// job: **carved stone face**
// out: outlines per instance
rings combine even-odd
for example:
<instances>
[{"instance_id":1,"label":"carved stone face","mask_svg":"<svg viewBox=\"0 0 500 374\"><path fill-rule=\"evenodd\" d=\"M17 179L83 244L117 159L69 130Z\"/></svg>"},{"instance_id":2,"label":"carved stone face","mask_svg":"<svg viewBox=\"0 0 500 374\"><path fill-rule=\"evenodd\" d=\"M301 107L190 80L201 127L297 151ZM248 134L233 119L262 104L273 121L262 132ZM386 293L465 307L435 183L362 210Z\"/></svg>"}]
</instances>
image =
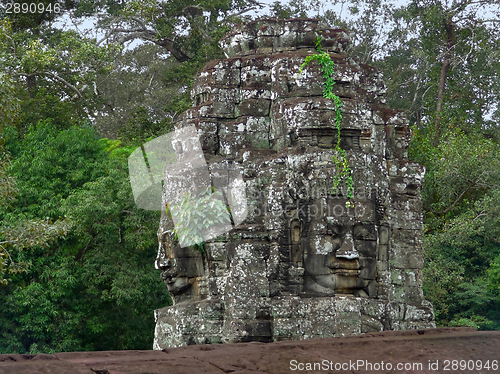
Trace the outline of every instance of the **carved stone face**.
<instances>
[{"instance_id":1,"label":"carved stone face","mask_svg":"<svg viewBox=\"0 0 500 374\"><path fill-rule=\"evenodd\" d=\"M337 294L353 294L357 296L373 296L371 285L375 278L377 259L377 228L375 224L375 211L373 203L369 201L355 201L354 207L346 207L345 200L337 199L329 199L324 215L316 217L311 216L311 222L308 233L309 239L304 255L305 279L305 289L307 294L311 296L329 296Z\"/></svg>"},{"instance_id":2,"label":"carved stone face","mask_svg":"<svg viewBox=\"0 0 500 374\"><path fill-rule=\"evenodd\" d=\"M176 244L171 251L167 245L161 240L155 265L157 269L162 271L161 276L165 283L175 303L190 300L195 300L200 298L200 291L199 280L204 275L204 271L202 253L195 249L188 247L182 248Z\"/></svg>"}]
</instances>

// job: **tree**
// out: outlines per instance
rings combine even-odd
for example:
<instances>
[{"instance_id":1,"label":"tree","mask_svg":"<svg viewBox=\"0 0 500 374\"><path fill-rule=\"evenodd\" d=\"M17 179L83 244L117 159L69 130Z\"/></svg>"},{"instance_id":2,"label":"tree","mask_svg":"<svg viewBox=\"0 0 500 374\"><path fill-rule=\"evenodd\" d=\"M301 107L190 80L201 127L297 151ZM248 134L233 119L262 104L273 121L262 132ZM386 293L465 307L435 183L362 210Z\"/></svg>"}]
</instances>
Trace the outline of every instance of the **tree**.
<instances>
[{"instance_id":1,"label":"tree","mask_svg":"<svg viewBox=\"0 0 500 374\"><path fill-rule=\"evenodd\" d=\"M239 16L262 5L255 1L225 0L195 2L187 0L163 1L135 0L122 5L119 11L103 18L100 24L107 31L104 40L110 39L122 44L132 40L138 39L156 44L164 48L180 63L212 55L214 49L218 49L217 42L228 30L228 26Z\"/></svg>"},{"instance_id":2,"label":"tree","mask_svg":"<svg viewBox=\"0 0 500 374\"><path fill-rule=\"evenodd\" d=\"M10 279L4 277L27 271L27 263L14 261L11 253L38 245L42 247L46 247L59 237L63 236L68 232L70 224L65 220L52 224L43 220L22 220L0 225L0 234L2 238L0 242L0 284L7 284ZM15 201L16 196L19 192L15 178L8 173L11 165L9 152L5 148L5 144L8 139L7 130L8 126L16 125L19 120L20 114L19 100L15 96L16 91L14 83L4 74L0 74L0 128L1 132L0 145L0 208L6 208Z\"/></svg>"},{"instance_id":3,"label":"tree","mask_svg":"<svg viewBox=\"0 0 500 374\"><path fill-rule=\"evenodd\" d=\"M0 129L3 133L4 128L10 125L15 125L19 121L20 111L19 99L16 96L16 90L15 85L11 78L4 73L0 73Z\"/></svg>"},{"instance_id":4,"label":"tree","mask_svg":"<svg viewBox=\"0 0 500 374\"><path fill-rule=\"evenodd\" d=\"M171 301L153 265L157 246L156 234L160 213L139 210L135 205L128 177L127 158L135 147L123 147L119 142L99 138L92 128L75 128L59 131L47 120L29 131L25 140L10 145L13 157L10 173L15 177L20 193L7 208L0 210L0 217L6 223L29 219L40 222L44 216L47 225L53 226L56 222L68 220L72 224L65 235L55 235L49 246L39 242L39 236L18 226L20 231L7 234L4 226L1 231L6 239L21 234L35 242L12 255L14 261L28 264L27 272L13 275L8 285L0 288L0 351L26 353L85 350L136 349L150 349L154 328L153 309L169 305Z\"/></svg>"},{"instance_id":5,"label":"tree","mask_svg":"<svg viewBox=\"0 0 500 374\"><path fill-rule=\"evenodd\" d=\"M8 153L5 149L5 129L10 126L15 126L19 120L20 114L20 109L19 100L16 96L16 89L13 81L5 73L0 73L0 207L6 207L13 198L17 190L13 178L6 173L10 165L10 158Z\"/></svg>"},{"instance_id":6,"label":"tree","mask_svg":"<svg viewBox=\"0 0 500 374\"><path fill-rule=\"evenodd\" d=\"M209 61L224 57L218 44L219 40L224 36L235 23L240 23L245 14L261 5L257 1L227 0L210 0L199 2L188 0L162 1L138 0L127 2L81 2L86 4L88 13L99 12L100 18L98 25L105 35L96 44L112 43L123 45L135 41L152 44L164 50L161 60L165 61L168 68L161 77L156 77L151 81L158 86L166 85L172 94L171 98L162 109L171 119L190 107L192 103L189 93L196 73ZM151 109L144 106L142 111L152 115ZM138 59L140 54L145 53L146 49L134 52ZM149 47L149 51L159 51ZM150 65L156 65L153 60Z\"/></svg>"},{"instance_id":7,"label":"tree","mask_svg":"<svg viewBox=\"0 0 500 374\"><path fill-rule=\"evenodd\" d=\"M437 0L413 0L406 9L406 17L410 17L419 24L421 46L426 55L433 63L429 64L435 76L432 89L435 93L431 99L435 104L433 120L436 142L440 137L443 125L452 121L460 125L463 130L470 126L484 130L487 122L485 116L495 106L498 113L499 73L498 57L499 37L496 25L500 22L500 13L494 1L490 0L469 1L469 0L454 1L450 4ZM484 14L489 11L492 16L488 19L484 19Z\"/></svg>"},{"instance_id":8,"label":"tree","mask_svg":"<svg viewBox=\"0 0 500 374\"><path fill-rule=\"evenodd\" d=\"M0 68L11 76L20 87L24 86L27 90L18 90L17 97L20 101L23 114L22 124L36 125L39 120L51 118L55 124L61 128L65 125L74 124L86 117L94 110L92 104L96 94L97 75L109 70L118 49L110 45L102 47L96 46L95 41L81 37L74 31L63 31L54 29L49 25L40 25L36 34L29 29L15 29L9 19L5 18L0 23Z\"/></svg>"},{"instance_id":9,"label":"tree","mask_svg":"<svg viewBox=\"0 0 500 374\"><path fill-rule=\"evenodd\" d=\"M498 141L486 138L481 134L468 134L456 129L446 133L447 141L442 143L438 147L434 147L431 140L419 133L416 135L410 151L411 156L417 161L424 162L427 168L425 188L423 192L424 206L428 223L431 229L439 229L445 221L458 216L470 208L471 204L482 200L490 193L500 187L500 154L498 150Z\"/></svg>"},{"instance_id":10,"label":"tree","mask_svg":"<svg viewBox=\"0 0 500 374\"><path fill-rule=\"evenodd\" d=\"M113 69L97 77L99 83L98 87L99 95L96 108L98 109L92 117L94 125L102 135L115 139L120 138L125 142L145 142L146 138L159 136L170 130L178 112L182 110L182 107L178 108L180 97L186 96L182 89L182 85L167 81L166 76L169 70L179 65L174 58L165 56L164 49L154 44L142 44L131 50L124 51L113 63Z\"/></svg>"},{"instance_id":11,"label":"tree","mask_svg":"<svg viewBox=\"0 0 500 374\"><path fill-rule=\"evenodd\" d=\"M497 186L493 191L489 191L482 199L470 204L462 213L446 223L443 229L428 234L425 239L425 245L426 265L424 269L424 291L427 297L433 304L436 311L436 319L439 326L470 326L483 329L500 329L500 299L497 294L500 287L498 275L498 261L500 250L499 234L498 230L500 217L498 210L500 191Z\"/></svg>"}]
</instances>

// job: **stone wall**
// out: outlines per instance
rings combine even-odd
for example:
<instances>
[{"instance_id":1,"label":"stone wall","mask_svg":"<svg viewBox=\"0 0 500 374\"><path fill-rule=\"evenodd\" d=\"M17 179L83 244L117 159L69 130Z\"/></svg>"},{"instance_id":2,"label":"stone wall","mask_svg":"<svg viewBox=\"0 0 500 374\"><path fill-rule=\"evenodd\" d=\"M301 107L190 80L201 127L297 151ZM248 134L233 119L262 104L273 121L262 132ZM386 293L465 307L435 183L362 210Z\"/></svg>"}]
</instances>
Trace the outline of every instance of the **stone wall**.
<instances>
[{"instance_id":1,"label":"stone wall","mask_svg":"<svg viewBox=\"0 0 500 374\"><path fill-rule=\"evenodd\" d=\"M197 76L192 91L194 106L179 117L175 129L195 128L215 187L220 179L244 181L246 217L239 225L233 217L233 229L204 243L204 252L194 248L181 248L173 233L173 220L163 212L158 234L160 246L156 264L174 299L175 305L155 311L156 323L154 349L204 343L287 340L350 335L374 331L435 327L432 307L422 295L422 213L420 193L424 174L424 167L408 161L409 127L403 115L385 105L385 87L380 70L357 62L346 53L350 38L346 32L310 19L284 20L269 19L249 23L233 30L221 41L228 58L209 62ZM333 192L337 136L333 101L323 98L323 79L318 63L312 62L300 74L299 69L306 56L316 53L314 43L321 34L323 51L328 51L336 64L334 93L342 99L341 146L346 152L354 183L354 198L347 199L345 185ZM229 206L234 195L230 182L219 186Z\"/></svg>"}]
</instances>

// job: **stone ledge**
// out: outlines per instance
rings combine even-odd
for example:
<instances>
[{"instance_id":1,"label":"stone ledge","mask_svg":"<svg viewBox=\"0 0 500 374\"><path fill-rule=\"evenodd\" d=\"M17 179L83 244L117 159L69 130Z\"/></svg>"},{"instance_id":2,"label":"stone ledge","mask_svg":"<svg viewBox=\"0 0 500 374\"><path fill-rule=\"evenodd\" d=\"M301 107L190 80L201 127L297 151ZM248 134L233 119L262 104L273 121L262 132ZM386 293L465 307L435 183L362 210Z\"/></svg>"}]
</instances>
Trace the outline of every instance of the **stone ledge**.
<instances>
[{"instance_id":1,"label":"stone ledge","mask_svg":"<svg viewBox=\"0 0 500 374\"><path fill-rule=\"evenodd\" d=\"M363 334L355 337L316 339L297 341L284 341L273 343L249 343L202 345L155 351L132 350L128 351L78 352L32 355L6 354L0 355L0 374L28 373L77 374L161 374L201 373L216 374L230 373L237 374L251 373L264 374L290 373L290 361L295 360L302 363L320 362L324 359L336 363L363 360L373 363L422 363L424 369L413 373L431 373L443 372L444 360L482 360L483 364L488 360L499 360L500 331L490 332L479 332L469 328L442 328L436 329L397 331L389 331ZM429 361L434 363L439 359L439 370L428 370ZM466 373L479 373L481 370L471 370ZM361 374L368 372L360 369L355 372ZM350 371L323 371L344 373Z\"/></svg>"}]
</instances>

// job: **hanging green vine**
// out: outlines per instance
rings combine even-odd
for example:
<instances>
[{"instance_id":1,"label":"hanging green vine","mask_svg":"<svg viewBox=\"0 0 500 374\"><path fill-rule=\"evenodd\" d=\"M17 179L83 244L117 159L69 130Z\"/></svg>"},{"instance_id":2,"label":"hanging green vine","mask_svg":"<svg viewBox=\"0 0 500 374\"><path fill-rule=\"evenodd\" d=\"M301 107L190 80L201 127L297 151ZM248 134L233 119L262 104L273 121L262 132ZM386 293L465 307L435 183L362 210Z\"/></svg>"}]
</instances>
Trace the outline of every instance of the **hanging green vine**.
<instances>
[{"instance_id":1,"label":"hanging green vine","mask_svg":"<svg viewBox=\"0 0 500 374\"><path fill-rule=\"evenodd\" d=\"M323 97L330 99L334 101L336 114L335 121L335 125L337 129L337 142L335 146L335 150L340 157L333 155L332 157L338 171L335 177L334 184L332 190L336 190L341 182L344 180L347 186L347 198L352 199L354 190L352 177L351 170L347 162L346 154L345 150L340 147L341 134L342 106L342 102L340 98L332 92L335 81L332 76L334 72L335 63L333 62L329 53L322 51L321 46L322 37L319 37L315 44L318 53L306 57L304 62L301 64L299 72L301 73L308 63L314 60L318 61L322 73L325 80L323 92ZM347 208L353 205L352 204L349 200L346 204Z\"/></svg>"}]
</instances>

